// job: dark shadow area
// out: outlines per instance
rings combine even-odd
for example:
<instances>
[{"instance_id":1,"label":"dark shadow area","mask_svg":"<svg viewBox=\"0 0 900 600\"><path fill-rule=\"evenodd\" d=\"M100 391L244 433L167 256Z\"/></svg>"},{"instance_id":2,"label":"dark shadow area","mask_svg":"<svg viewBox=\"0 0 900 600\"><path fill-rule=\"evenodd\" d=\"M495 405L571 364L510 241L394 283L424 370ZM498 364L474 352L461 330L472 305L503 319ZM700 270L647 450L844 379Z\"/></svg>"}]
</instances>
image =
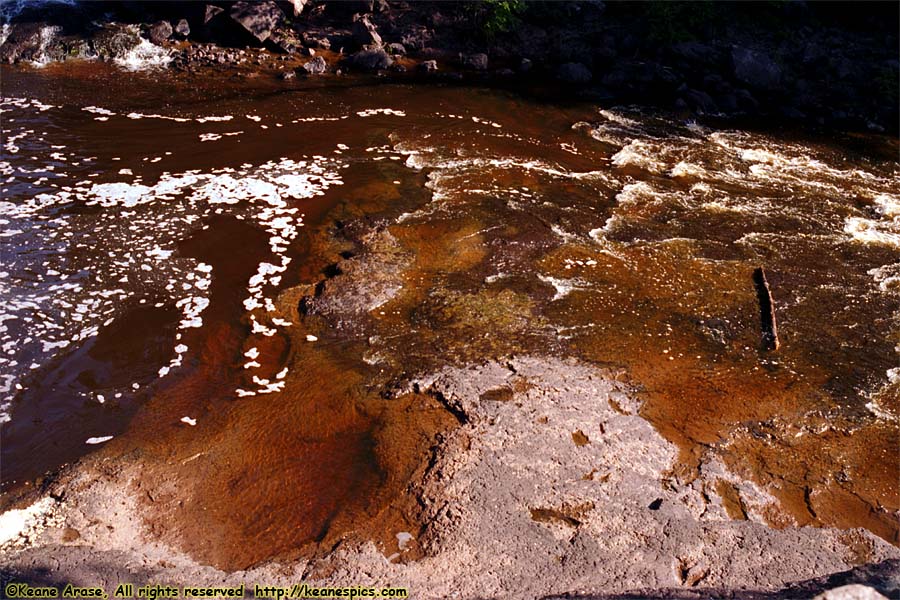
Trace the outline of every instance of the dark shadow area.
<instances>
[{"instance_id":1,"label":"dark shadow area","mask_svg":"<svg viewBox=\"0 0 900 600\"><path fill-rule=\"evenodd\" d=\"M383 79L448 83L463 82L502 86L527 86L557 97L673 109L685 114L760 119L838 130L885 132L896 136L900 125L898 33L900 6L895 2L554 2L517 0L468 2L406 2L383 0L313 0L303 3L298 15L293 2L116 2L30 3L12 18L9 36L0 49L2 62L89 57L111 60L128 52L143 38L173 50L173 69L193 74L202 65L222 70L268 65L286 81L300 82L309 75L299 66L310 57L325 57L325 69L309 76L313 80L351 71L372 73ZM56 40L47 40L44 25L59 27ZM296 60L289 71L280 70L281 59ZM241 49L274 53L260 58Z\"/></svg>"}]
</instances>

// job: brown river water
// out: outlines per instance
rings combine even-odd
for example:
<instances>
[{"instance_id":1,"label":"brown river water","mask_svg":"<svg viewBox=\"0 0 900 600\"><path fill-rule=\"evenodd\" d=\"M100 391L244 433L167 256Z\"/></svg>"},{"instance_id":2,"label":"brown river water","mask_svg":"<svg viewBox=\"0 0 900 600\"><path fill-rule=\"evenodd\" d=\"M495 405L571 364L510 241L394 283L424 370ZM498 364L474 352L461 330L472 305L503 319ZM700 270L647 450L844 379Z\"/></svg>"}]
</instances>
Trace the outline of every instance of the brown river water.
<instances>
[{"instance_id":1,"label":"brown river water","mask_svg":"<svg viewBox=\"0 0 900 600\"><path fill-rule=\"evenodd\" d=\"M324 84L123 73L97 65L2 71L0 402L2 406L2 486L6 497L40 483L45 475L92 452L141 463L150 529L207 562L232 569L332 545L350 530L384 540L417 526L406 486L424 468L430 447L458 421L434 398L413 393L394 398L384 392L395 380L435 369L517 354L565 356L620 371L643 402L642 415L682 451L672 477L695 478L713 458L779 500L768 523L864 527L897 545L900 465L900 172L897 140L876 136L806 136L757 123L743 128L584 102L558 102L501 90L330 80ZM400 269L403 285L368 310L364 336L352 324L296 311L299 302L358 250L367 227L390 233L389 249L374 247L388 269ZM753 270L765 267L775 302L782 347L774 353L763 349ZM722 488L733 518L748 518L740 497Z\"/></svg>"}]
</instances>

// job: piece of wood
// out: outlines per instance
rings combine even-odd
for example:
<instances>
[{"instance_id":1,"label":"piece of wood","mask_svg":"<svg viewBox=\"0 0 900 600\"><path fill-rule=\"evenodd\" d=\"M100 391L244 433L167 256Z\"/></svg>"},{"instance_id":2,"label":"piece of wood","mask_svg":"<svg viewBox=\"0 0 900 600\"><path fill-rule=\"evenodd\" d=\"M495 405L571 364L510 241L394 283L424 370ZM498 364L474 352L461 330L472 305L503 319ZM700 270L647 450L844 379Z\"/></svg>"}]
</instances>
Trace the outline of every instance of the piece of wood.
<instances>
[{"instance_id":1,"label":"piece of wood","mask_svg":"<svg viewBox=\"0 0 900 600\"><path fill-rule=\"evenodd\" d=\"M778 350L780 346L780 342L778 334L774 303L769 285L763 267L759 267L754 270L753 277L753 281L756 289L760 312L760 316L763 348L768 351L773 351Z\"/></svg>"}]
</instances>

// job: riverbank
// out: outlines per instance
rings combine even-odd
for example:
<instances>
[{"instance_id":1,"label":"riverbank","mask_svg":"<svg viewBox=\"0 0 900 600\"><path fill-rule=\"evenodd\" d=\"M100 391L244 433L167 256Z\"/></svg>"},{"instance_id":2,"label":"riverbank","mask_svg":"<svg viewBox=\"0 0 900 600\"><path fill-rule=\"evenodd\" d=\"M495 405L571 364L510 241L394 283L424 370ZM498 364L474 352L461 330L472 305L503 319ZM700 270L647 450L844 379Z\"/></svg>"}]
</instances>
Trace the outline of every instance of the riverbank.
<instances>
[{"instance_id":1,"label":"riverbank","mask_svg":"<svg viewBox=\"0 0 900 600\"><path fill-rule=\"evenodd\" d=\"M728 497L716 495L723 485L739 485L744 506L754 514L760 507L748 499L769 502L766 492L731 477L722 466L706 468L703 477L686 484L671 477L677 450L636 414L637 403L613 373L549 357L526 356L505 361L445 369L414 382L419 391L446 401L463 422L441 437L423 471L409 483L424 525L377 543L356 535L323 543L314 554L237 570L218 570L166 543L165 522L156 536L147 536L146 505L161 500L148 490L148 472L154 468L142 458L96 455L48 486L49 497L30 508L23 534L4 545L3 581L25 581L35 585L87 584L111 590L121 583L204 586L271 585L288 587L303 582L316 587L406 587L414 598L551 597L606 598L620 597L679 598L690 590L690 598L808 598L842 585L861 583L891 597L899 590L900 551L862 530L771 528L753 518L735 521ZM215 536L221 525L200 523L201 531L184 531L186 538ZM273 544L289 524L278 520ZM171 460L204 461L209 459L174 456Z\"/></svg>"},{"instance_id":2,"label":"riverbank","mask_svg":"<svg viewBox=\"0 0 900 600\"><path fill-rule=\"evenodd\" d=\"M295 78L336 77L356 70L396 81L456 82L552 89L557 96L679 110L687 114L773 120L829 129L898 133L897 91L900 78L896 5L889 3L753 3L731 4L583 2L306 2L194 3L180 7L154 2L88 3L8 3L0 59L10 63L93 59L117 62L129 68L155 67L179 70L200 78L212 70L224 70L238 77L279 77L288 87Z\"/></svg>"}]
</instances>

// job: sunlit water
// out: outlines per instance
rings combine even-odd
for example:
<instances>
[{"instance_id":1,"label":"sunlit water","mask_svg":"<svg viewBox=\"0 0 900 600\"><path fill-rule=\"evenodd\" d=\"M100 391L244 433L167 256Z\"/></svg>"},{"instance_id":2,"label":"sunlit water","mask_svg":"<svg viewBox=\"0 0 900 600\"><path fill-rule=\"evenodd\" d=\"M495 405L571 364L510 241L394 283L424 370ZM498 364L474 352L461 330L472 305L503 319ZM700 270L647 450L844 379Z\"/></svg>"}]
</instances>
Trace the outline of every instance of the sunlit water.
<instances>
[{"instance_id":1,"label":"sunlit water","mask_svg":"<svg viewBox=\"0 0 900 600\"><path fill-rule=\"evenodd\" d=\"M229 402L265 396L286 404L285 385L304 378L303 364L267 365L258 347L298 325L282 317L272 304L280 291L311 277L303 272L307 221L326 224L332 208L388 218L403 241L453 275L434 276L418 290L412 278L393 315L413 314L420 295L453 286L494 296L511 289L555 342L550 350L625 369L645 396L645 416L689 455L713 444L758 456L798 454L800 463L819 452L845 463L858 487L877 490L863 500L896 511L896 461L885 455L874 472L865 451L884 450L896 439L900 402L900 177L894 141L875 138L830 140L712 127L624 108L604 109L586 103L560 107L488 90L394 86L314 88L284 92L262 86L203 100L203 92L174 81L156 95L146 78L95 88L104 79L4 72L2 151L0 377L4 485L25 481L127 431L130 418L147 398L203 365L215 322L228 323L240 338L238 363L225 366L216 399ZM774 354L761 351L751 271L764 265L772 285L784 348ZM436 326L415 336L449 361L469 359L482 342L465 343ZM773 427L778 439L825 436L803 447L756 447L758 428ZM732 468L770 483L798 466L749 466L734 458ZM829 427L864 432L837 455ZM385 333L405 318L385 315ZM827 485L818 475L800 486ZM197 414L184 414L184 426L194 426ZM417 315L432 325L444 320Z\"/></svg>"}]
</instances>

